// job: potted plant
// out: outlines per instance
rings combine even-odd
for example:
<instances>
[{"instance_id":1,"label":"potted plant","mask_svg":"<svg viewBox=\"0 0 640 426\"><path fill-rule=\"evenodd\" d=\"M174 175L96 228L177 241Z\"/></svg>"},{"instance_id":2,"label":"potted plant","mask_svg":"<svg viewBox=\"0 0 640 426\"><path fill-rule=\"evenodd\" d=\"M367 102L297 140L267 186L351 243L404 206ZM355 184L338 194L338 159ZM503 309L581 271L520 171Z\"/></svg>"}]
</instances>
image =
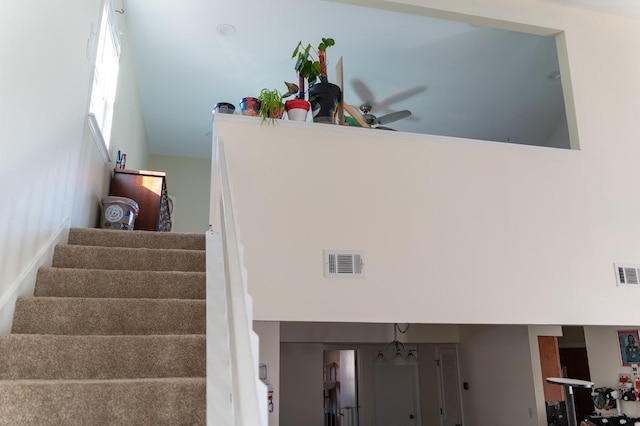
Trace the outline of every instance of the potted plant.
<instances>
[{"instance_id":1,"label":"potted plant","mask_svg":"<svg viewBox=\"0 0 640 426\"><path fill-rule=\"evenodd\" d=\"M282 94L276 89L271 90L263 88L258 96L260 103L259 116L263 118L263 122L269 120L271 124L275 124L275 120L282 117L284 109L283 110Z\"/></svg>"},{"instance_id":2,"label":"potted plant","mask_svg":"<svg viewBox=\"0 0 640 426\"><path fill-rule=\"evenodd\" d=\"M305 78L309 86L308 96L313 113L314 121L319 122L324 122L335 123L335 116L341 97L341 91L339 86L328 82L326 62L326 49L336 44L333 38L322 38L316 50L308 43L305 47L301 40L293 51L292 58L296 58L295 70L297 71L299 79L299 88L298 99L304 99L305 89Z\"/></svg>"},{"instance_id":3,"label":"potted plant","mask_svg":"<svg viewBox=\"0 0 640 426\"><path fill-rule=\"evenodd\" d=\"M291 96L296 95L296 98L287 100L285 101L284 106L289 120L298 121L306 121L310 106L309 102L304 99L299 97L299 86L293 83L287 82L285 81L288 91L282 95L283 99Z\"/></svg>"}]
</instances>

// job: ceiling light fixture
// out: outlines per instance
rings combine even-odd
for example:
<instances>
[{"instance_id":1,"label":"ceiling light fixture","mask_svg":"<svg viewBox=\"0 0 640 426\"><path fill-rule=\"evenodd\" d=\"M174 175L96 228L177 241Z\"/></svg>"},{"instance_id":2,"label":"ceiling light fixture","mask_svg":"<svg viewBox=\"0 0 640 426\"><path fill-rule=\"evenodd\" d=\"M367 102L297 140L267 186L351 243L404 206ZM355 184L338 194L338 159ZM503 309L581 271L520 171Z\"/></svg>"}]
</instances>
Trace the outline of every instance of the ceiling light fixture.
<instances>
[{"instance_id":1,"label":"ceiling light fixture","mask_svg":"<svg viewBox=\"0 0 640 426\"><path fill-rule=\"evenodd\" d=\"M375 358L375 363L378 364L407 365L418 365L418 360L415 353L416 349L408 349L403 343L398 340L397 335L398 331L403 334L407 332L411 324L407 324L406 328L401 329L398 323L394 323L394 340L387 345L384 350L379 351Z\"/></svg>"},{"instance_id":2,"label":"ceiling light fixture","mask_svg":"<svg viewBox=\"0 0 640 426\"><path fill-rule=\"evenodd\" d=\"M229 24L219 24L216 28L216 32L220 35L226 37L232 36L236 33L236 29L233 25Z\"/></svg>"}]
</instances>

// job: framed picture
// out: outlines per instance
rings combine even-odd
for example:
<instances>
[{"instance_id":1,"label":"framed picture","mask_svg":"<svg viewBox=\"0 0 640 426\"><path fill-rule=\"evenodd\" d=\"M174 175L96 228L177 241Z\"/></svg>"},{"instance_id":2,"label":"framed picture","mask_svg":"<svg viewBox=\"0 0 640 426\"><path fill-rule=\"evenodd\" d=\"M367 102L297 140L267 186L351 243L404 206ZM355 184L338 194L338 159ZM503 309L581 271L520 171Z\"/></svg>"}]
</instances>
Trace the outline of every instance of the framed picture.
<instances>
[{"instance_id":1,"label":"framed picture","mask_svg":"<svg viewBox=\"0 0 640 426\"><path fill-rule=\"evenodd\" d=\"M640 363L640 348L638 345L640 341L640 338L638 330L617 330L617 335L619 346L621 362L623 366L629 366L635 363Z\"/></svg>"}]
</instances>

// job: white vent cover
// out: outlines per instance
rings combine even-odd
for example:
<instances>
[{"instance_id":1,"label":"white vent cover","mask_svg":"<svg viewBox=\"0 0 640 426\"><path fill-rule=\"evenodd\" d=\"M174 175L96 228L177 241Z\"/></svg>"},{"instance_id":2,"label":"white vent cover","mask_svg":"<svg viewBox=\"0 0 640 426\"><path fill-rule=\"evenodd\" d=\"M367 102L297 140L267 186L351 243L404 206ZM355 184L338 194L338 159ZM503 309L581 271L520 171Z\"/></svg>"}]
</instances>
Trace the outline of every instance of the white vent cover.
<instances>
[{"instance_id":1,"label":"white vent cover","mask_svg":"<svg viewBox=\"0 0 640 426\"><path fill-rule=\"evenodd\" d=\"M325 277L329 277L333 278L338 277L357 277L361 278L364 277L364 269L363 252L359 251L333 250L324 250L324 263Z\"/></svg>"},{"instance_id":2,"label":"white vent cover","mask_svg":"<svg viewBox=\"0 0 640 426\"><path fill-rule=\"evenodd\" d=\"M640 288L640 265L622 264L614 264L615 268L617 285L621 287L633 287Z\"/></svg>"}]
</instances>

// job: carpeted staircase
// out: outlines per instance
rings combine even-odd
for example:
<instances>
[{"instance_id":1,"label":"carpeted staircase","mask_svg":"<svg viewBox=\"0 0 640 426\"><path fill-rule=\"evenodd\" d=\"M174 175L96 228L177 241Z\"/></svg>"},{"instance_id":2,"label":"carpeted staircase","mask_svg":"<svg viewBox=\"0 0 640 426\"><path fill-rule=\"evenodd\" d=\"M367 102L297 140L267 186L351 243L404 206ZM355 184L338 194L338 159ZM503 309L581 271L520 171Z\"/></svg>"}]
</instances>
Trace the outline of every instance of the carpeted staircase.
<instances>
[{"instance_id":1,"label":"carpeted staircase","mask_svg":"<svg viewBox=\"0 0 640 426\"><path fill-rule=\"evenodd\" d=\"M52 267L39 270L34 297L20 297L16 304L11 335L0 335L0 425L194 425L206 423L205 365L205 235L86 229L71 229L68 244L56 246Z\"/></svg>"}]
</instances>

